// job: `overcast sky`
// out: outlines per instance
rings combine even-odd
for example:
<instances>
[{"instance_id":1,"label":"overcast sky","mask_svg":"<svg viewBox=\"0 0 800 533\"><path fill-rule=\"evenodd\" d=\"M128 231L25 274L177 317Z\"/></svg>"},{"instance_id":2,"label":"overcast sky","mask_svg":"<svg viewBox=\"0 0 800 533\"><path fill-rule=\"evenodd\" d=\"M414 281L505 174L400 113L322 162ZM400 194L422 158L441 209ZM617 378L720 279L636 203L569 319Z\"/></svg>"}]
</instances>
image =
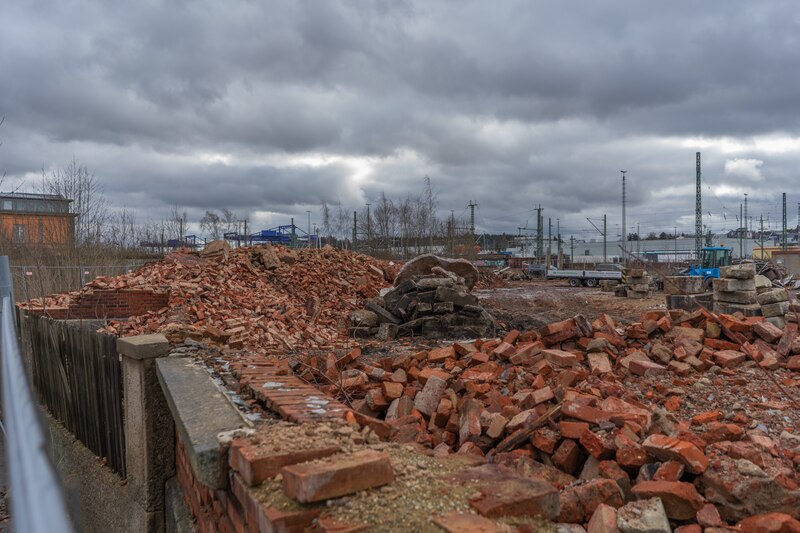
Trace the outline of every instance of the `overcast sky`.
<instances>
[{"instance_id":1,"label":"overcast sky","mask_svg":"<svg viewBox=\"0 0 800 533\"><path fill-rule=\"evenodd\" d=\"M174 1L100 2L21 0L3 3L0 21L0 139L0 171L7 174L5 189L21 179L31 191L43 170L66 164L73 156L93 170L111 204L135 209L139 220L163 217L176 204L196 220L204 210L225 207L250 218L254 230L287 223L290 217L318 222L321 202L359 209L384 191L392 199L422 192L427 174L437 193L442 216L466 216L468 201L476 200L478 230L517 233L519 226L535 227L534 205L542 204L545 217L560 218L563 234L590 237L594 232L586 219L608 214L610 233L620 231L621 169L629 171L628 226L642 225L642 232L694 226L695 151L702 151L705 219L713 229L734 228L744 192L749 194L750 214L779 222L782 191L788 193L789 226L797 224L800 147L800 10L794 1L462 1Z\"/></svg>"}]
</instances>

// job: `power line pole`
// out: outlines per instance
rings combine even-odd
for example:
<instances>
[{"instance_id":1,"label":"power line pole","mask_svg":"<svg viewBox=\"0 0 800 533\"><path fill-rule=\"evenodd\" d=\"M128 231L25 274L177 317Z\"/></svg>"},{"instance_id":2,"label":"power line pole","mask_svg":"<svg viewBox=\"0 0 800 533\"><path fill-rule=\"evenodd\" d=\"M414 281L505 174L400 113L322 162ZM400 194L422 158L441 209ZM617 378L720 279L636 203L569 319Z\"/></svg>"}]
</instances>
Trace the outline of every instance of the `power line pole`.
<instances>
[{"instance_id":1,"label":"power line pole","mask_svg":"<svg viewBox=\"0 0 800 533\"><path fill-rule=\"evenodd\" d=\"M677 263L677 259L678 255L677 250L677 228L675 225L674 230L674 263Z\"/></svg>"},{"instance_id":2,"label":"power line pole","mask_svg":"<svg viewBox=\"0 0 800 533\"><path fill-rule=\"evenodd\" d=\"M537 214L537 246L536 253L537 263L542 261L543 257L544 250L543 245L543 223L542 208L540 203L538 208L536 208Z\"/></svg>"},{"instance_id":3,"label":"power line pole","mask_svg":"<svg viewBox=\"0 0 800 533\"><path fill-rule=\"evenodd\" d=\"M550 217L548 219L548 238L547 257L545 273L549 271L552 255L551 250L552 252L552 221Z\"/></svg>"},{"instance_id":4,"label":"power line pole","mask_svg":"<svg viewBox=\"0 0 800 533\"><path fill-rule=\"evenodd\" d=\"M702 243L702 213L701 190L701 152L696 152L696 201L695 224L695 243L696 261L700 262Z\"/></svg>"},{"instance_id":5,"label":"power line pole","mask_svg":"<svg viewBox=\"0 0 800 533\"><path fill-rule=\"evenodd\" d=\"M366 203L367 211L367 239L368 253L372 254L372 246L371 223L371 214L370 209L371 203Z\"/></svg>"},{"instance_id":6,"label":"power line pole","mask_svg":"<svg viewBox=\"0 0 800 533\"><path fill-rule=\"evenodd\" d=\"M623 260L626 265L627 263L627 243L626 220L626 170L621 170L622 176L622 230L621 232L622 242Z\"/></svg>"},{"instance_id":7,"label":"power line pole","mask_svg":"<svg viewBox=\"0 0 800 533\"><path fill-rule=\"evenodd\" d=\"M603 259L605 264L607 261L607 216L608 215L604 214L603 219Z\"/></svg>"},{"instance_id":8,"label":"power line pole","mask_svg":"<svg viewBox=\"0 0 800 533\"><path fill-rule=\"evenodd\" d=\"M787 218L786 195L785 191L782 195L782 249L786 250L788 245L787 240Z\"/></svg>"},{"instance_id":9,"label":"power line pole","mask_svg":"<svg viewBox=\"0 0 800 533\"><path fill-rule=\"evenodd\" d=\"M743 231L742 224L744 220L743 218L742 205L740 203L740 212L739 219L740 225L738 230L739 238L739 257L742 258L743 244Z\"/></svg>"},{"instance_id":10,"label":"power line pole","mask_svg":"<svg viewBox=\"0 0 800 533\"><path fill-rule=\"evenodd\" d=\"M760 246L761 254L760 259L764 260L764 234L763 217L763 213L760 217Z\"/></svg>"},{"instance_id":11,"label":"power line pole","mask_svg":"<svg viewBox=\"0 0 800 533\"><path fill-rule=\"evenodd\" d=\"M640 245L641 241L640 224L641 223L637 222L637 259L640 259L640 253L641 248Z\"/></svg>"},{"instance_id":12,"label":"power line pole","mask_svg":"<svg viewBox=\"0 0 800 533\"><path fill-rule=\"evenodd\" d=\"M572 234L570 237L570 247L571 251L570 258L570 264L571 268L574 267L574 237Z\"/></svg>"},{"instance_id":13,"label":"power line pole","mask_svg":"<svg viewBox=\"0 0 800 533\"><path fill-rule=\"evenodd\" d=\"M352 250L356 252L357 242L357 211L354 210L353 215L353 225L352 246Z\"/></svg>"},{"instance_id":14,"label":"power line pole","mask_svg":"<svg viewBox=\"0 0 800 533\"><path fill-rule=\"evenodd\" d=\"M475 235L475 208L478 204L470 200L471 201L467 204L470 210L470 231L473 236Z\"/></svg>"},{"instance_id":15,"label":"power line pole","mask_svg":"<svg viewBox=\"0 0 800 533\"><path fill-rule=\"evenodd\" d=\"M748 221L748 193L744 193L744 199L743 218L745 229L745 233L749 232Z\"/></svg>"}]
</instances>

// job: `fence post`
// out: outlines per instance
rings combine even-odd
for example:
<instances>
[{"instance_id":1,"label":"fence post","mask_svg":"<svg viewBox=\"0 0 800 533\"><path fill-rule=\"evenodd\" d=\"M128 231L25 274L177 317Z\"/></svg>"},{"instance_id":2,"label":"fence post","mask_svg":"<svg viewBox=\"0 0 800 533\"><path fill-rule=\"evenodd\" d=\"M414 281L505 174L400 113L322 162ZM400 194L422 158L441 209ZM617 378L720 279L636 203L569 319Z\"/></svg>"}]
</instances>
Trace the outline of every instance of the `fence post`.
<instances>
[{"instance_id":1,"label":"fence post","mask_svg":"<svg viewBox=\"0 0 800 533\"><path fill-rule=\"evenodd\" d=\"M163 532L165 525L164 519L165 499L164 490L166 480L175 475L175 448L174 425L170 411L157 377L155 359L166 356L169 351L169 343L161 333L122 338L118 339L117 348L122 360L122 366L125 409L125 436L127 476L130 494L145 511L146 525L142 531L153 532Z\"/></svg>"}]
</instances>

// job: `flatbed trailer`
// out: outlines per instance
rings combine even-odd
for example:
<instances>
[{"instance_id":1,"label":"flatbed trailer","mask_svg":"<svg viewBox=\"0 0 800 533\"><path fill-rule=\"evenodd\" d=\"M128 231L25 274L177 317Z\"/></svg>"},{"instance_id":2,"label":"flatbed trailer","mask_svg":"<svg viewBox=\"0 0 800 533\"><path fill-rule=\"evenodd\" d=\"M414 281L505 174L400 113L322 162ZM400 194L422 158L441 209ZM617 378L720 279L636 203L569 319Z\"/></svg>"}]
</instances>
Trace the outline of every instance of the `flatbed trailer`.
<instances>
[{"instance_id":1,"label":"flatbed trailer","mask_svg":"<svg viewBox=\"0 0 800 533\"><path fill-rule=\"evenodd\" d=\"M551 268L546 275L546 279L567 279L570 286L576 287L582 285L589 287L593 287L597 286L600 280L613 280L622 281L622 272L618 271L577 270L562 270Z\"/></svg>"}]
</instances>

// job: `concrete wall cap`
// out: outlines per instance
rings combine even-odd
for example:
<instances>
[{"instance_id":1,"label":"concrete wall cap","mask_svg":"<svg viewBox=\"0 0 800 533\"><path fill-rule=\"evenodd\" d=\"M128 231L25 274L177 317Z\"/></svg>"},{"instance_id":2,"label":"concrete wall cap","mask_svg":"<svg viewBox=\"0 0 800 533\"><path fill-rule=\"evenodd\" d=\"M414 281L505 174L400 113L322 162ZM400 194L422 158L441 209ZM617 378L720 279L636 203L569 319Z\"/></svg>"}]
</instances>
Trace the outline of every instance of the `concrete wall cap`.
<instances>
[{"instance_id":1,"label":"concrete wall cap","mask_svg":"<svg viewBox=\"0 0 800 533\"><path fill-rule=\"evenodd\" d=\"M169 342L163 334L148 334L136 336L120 338L117 342L117 350L122 355L134 359L141 360L161 357L167 355L169 351Z\"/></svg>"}]
</instances>

